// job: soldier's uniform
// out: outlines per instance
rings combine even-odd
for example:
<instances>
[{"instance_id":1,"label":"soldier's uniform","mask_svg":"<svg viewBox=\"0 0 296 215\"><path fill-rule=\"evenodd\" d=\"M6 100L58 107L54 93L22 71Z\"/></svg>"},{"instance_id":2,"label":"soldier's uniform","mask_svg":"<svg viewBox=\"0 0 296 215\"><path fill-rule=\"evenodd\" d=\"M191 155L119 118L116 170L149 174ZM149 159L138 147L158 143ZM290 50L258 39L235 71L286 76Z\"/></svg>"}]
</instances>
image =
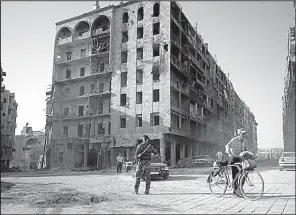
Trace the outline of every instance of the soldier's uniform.
<instances>
[{"instance_id":1,"label":"soldier's uniform","mask_svg":"<svg viewBox=\"0 0 296 215\"><path fill-rule=\"evenodd\" d=\"M150 173L151 157L151 153L157 153L157 151L154 147L153 145L149 145L149 143L142 143L138 145L138 146L135 153L137 157L140 153L144 153L139 157L138 157L136 169L136 179L134 187L134 191L137 195L140 184L140 182L141 178L145 178L146 186L145 194L149 194L150 186L151 182ZM145 151L145 150L148 146L150 147Z\"/></svg>"}]
</instances>

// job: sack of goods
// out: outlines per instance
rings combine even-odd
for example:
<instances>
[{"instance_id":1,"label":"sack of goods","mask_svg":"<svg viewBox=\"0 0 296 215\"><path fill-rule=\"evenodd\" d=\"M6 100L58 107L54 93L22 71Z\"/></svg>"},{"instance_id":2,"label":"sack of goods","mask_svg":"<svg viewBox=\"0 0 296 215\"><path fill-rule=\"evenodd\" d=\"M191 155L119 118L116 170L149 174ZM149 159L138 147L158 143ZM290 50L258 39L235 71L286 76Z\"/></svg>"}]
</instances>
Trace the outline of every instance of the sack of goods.
<instances>
[{"instance_id":1,"label":"sack of goods","mask_svg":"<svg viewBox=\"0 0 296 215\"><path fill-rule=\"evenodd\" d=\"M241 152L240 155L239 155L242 160L242 168L245 170L252 170L257 167L256 160L255 162L255 157L253 153L249 151L243 151L245 152Z\"/></svg>"}]
</instances>

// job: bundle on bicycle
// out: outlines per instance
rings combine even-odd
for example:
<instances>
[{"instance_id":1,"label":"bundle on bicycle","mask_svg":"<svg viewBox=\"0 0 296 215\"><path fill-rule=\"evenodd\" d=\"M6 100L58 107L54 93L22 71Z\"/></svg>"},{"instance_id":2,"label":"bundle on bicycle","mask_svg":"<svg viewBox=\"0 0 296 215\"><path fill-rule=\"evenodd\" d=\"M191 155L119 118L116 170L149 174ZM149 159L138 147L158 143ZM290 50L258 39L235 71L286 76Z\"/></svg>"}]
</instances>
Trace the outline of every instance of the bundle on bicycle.
<instances>
[{"instance_id":1,"label":"bundle on bicycle","mask_svg":"<svg viewBox=\"0 0 296 215\"><path fill-rule=\"evenodd\" d=\"M264 189L264 182L262 176L254 169L257 167L254 154L248 151L244 151L239 154L240 161L230 165L228 161L215 161L213 165L213 169L212 173L208 176L208 180L209 186L212 193L217 196L223 196L226 192L228 187L229 190L235 189L239 189L241 195L245 198L253 201L259 199L263 195ZM229 175L229 167L233 167L238 169L238 173L232 181ZM238 183L238 188L234 187L235 183Z\"/></svg>"}]
</instances>

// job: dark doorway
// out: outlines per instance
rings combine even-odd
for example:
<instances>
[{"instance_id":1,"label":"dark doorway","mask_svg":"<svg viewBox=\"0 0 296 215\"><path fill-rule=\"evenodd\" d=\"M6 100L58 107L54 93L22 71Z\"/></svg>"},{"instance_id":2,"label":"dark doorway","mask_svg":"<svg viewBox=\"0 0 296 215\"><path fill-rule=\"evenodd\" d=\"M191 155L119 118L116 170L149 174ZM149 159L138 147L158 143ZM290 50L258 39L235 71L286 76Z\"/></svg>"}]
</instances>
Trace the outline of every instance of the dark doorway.
<instances>
[{"instance_id":1,"label":"dark doorway","mask_svg":"<svg viewBox=\"0 0 296 215\"><path fill-rule=\"evenodd\" d=\"M88 153L88 166L91 167L97 167L97 153L98 155L97 151L93 150L90 150Z\"/></svg>"},{"instance_id":2,"label":"dark doorway","mask_svg":"<svg viewBox=\"0 0 296 215\"><path fill-rule=\"evenodd\" d=\"M165 152L165 160L168 164L170 167L171 163L171 143L166 143Z\"/></svg>"},{"instance_id":3,"label":"dark doorway","mask_svg":"<svg viewBox=\"0 0 296 215\"><path fill-rule=\"evenodd\" d=\"M177 163L180 159L180 149L181 145L180 144L176 144L176 161Z\"/></svg>"}]
</instances>

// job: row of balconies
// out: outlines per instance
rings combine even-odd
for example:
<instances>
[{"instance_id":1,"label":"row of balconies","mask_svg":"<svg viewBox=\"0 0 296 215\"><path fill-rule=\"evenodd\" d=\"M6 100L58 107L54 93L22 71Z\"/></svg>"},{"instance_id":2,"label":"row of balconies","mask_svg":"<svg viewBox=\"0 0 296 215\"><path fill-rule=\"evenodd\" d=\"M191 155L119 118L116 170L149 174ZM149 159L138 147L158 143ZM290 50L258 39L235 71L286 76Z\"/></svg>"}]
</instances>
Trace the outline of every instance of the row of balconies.
<instances>
[{"instance_id":1,"label":"row of balconies","mask_svg":"<svg viewBox=\"0 0 296 215\"><path fill-rule=\"evenodd\" d=\"M90 74L91 75L87 75L79 77L67 77L64 79L54 81L57 83L64 83L79 82L83 80L89 79L89 78L93 76L102 77L108 75L110 75L112 73L112 69L109 64L104 66L106 67L105 68L103 72L98 69L92 70Z\"/></svg>"},{"instance_id":2,"label":"row of balconies","mask_svg":"<svg viewBox=\"0 0 296 215\"><path fill-rule=\"evenodd\" d=\"M91 35L90 36L90 31L84 31L86 32L82 32L76 36L72 36L72 35L67 37L59 38L57 42L57 46L65 45L70 43L87 39L90 39ZM93 36L101 35L102 34L106 34L110 35L110 30L104 30L103 32L102 28L97 29L93 30L92 35Z\"/></svg>"},{"instance_id":3,"label":"row of balconies","mask_svg":"<svg viewBox=\"0 0 296 215\"><path fill-rule=\"evenodd\" d=\"M112 94L110 90L105 90L95 89L88 93L82 95L72 96L69 93L63 92L59 94L56 94L54 98L55 101L64 100L62 101L71 100L76 100L80 98L87 97L100 97Z\"/></svg>"}]
</instances>

